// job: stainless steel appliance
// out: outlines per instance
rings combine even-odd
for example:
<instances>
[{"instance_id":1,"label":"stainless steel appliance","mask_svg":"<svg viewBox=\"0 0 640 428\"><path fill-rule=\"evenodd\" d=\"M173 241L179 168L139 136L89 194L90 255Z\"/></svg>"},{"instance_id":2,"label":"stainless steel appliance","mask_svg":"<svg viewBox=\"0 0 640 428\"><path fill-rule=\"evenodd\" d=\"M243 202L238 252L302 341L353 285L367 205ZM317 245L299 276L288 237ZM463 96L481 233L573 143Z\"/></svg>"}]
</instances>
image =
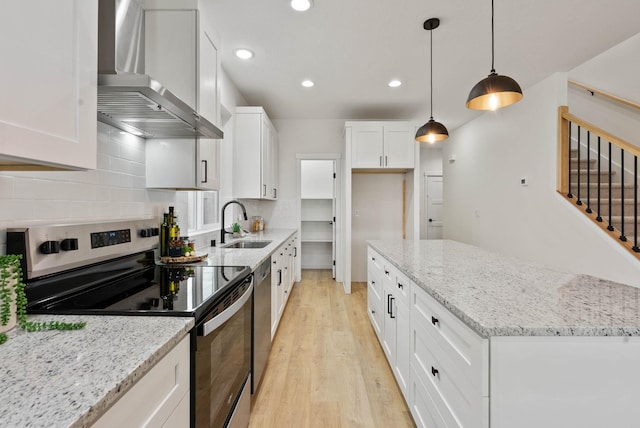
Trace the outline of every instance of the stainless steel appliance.
<instances>
[{"instance_id":1,"label":"stainless steel appliance","mask_svg":"<svg viewBox=\"0 0 640 428\"><path fill-rule=\"evenodd\" d=\"M250 407L253 276L247 267L192 265L157 265L158 230L156 220L13 228L7 231L7 253L23 255L23 264L29 313L189 316L195 317L196 326L191 333L191 427L247 427Z\"/></svg>"},{"instance_id":2,"label":"stainless steel appliance","mask_svg":"<svg viewBox=\"0 0 640 428\"><path fill-rule=\"evenodd\" d=\"M207 119L199 115L194 106L189 105L174 94L151 76L145 74L145 28L144 11L140 0L99 0L98 45L98 120L128 132L137 132L147 138L186 138L190 137L223 138L223 132Z\"/></svg>"},{"instance_id":3,"label":"stainless steel appliance","mask_svg":"<svg viewBox=\"0 0 640 428\"><path fill-rule=\"evenodd\" d=\"M271 260L267 259L254 271L254 298L252 347L253 351L252 356L252 387L251 391L254 395L259 387L267 360L271 349Z\"/></svg>"}]
</instances>

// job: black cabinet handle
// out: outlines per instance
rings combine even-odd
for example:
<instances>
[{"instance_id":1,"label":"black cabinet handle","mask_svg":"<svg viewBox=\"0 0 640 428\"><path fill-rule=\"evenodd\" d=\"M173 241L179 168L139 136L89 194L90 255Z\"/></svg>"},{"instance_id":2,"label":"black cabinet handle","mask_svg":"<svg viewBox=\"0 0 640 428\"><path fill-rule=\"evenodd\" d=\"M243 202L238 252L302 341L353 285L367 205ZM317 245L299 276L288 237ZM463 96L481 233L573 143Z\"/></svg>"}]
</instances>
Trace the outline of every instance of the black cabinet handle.
<instances>
[{"instance_id":1,"label":"black cabinet handle","mask_svg":"<svg viewBox=\"0 0 640 428\"><path fill-rule=\"evenodd\" d=\"M375 310L371 310L371 313L374 314L375 314Z\"/></svg>"},{"instance_id":2,"label":"black cabinet handle","mask_svg":"<svg viewBox=\"0 0 640 428\"><path fill-rule=\"evenodd\" d=\"M276 285L280 286L282 283L282 270L280 269L278 269L278 284Z\"/></svg>"},{"instance_id":3,"label":"black cabinet handle","mask_svg":"<svg viewBox=\"0 0 640 428\"><path fill-rule=\"evenodd\" d=\"M297 247L294 247L294 257L297 257Z\"/></svg>"},{"instance_id":4,"label":"black cabinet handle","mask_svg":"<svg viewBox=\"0 0 640 428\"><path fill-rule=\"evenodd\" d=\"M434 326L439 323L439 322L438 318L437 318L433 316L431 318L431 322Z\"/></svg>"},{"instance_id":5,"label":"black cabinet handle","mask_svg":"<svg viewBox=\"0 0 640 428\"><path fill-rule=\"evenodd\" d=\"M389 271L388 270L384 270L385 274L385 275L389 275Z\"/></svg>"},{"instance_id":6,"label":"black cabinet handle","mask_svg":"<svg viewBox=\"0 0 640 428\"><path fill-rule=\"evenodd\" d=\"M390 318L395 318L395 316L393 314L393 301L396 299L392 296L391 295L391 297L390 301L391 300L390 304L391 302L390 311Z\"/></svg>"},{"instance_id":7,"label":"black cabinet handle","mask_svg":"<svg viewBox=\"0 0 640 428\"><path fill-rule=\"evenodd\" d=\"M402 284L398 282L397 284L398 288L403 289L403 284Z\"/></svg>"},{"instance_id":8,"label":"black cabinet handle","mask_svg":"<svg viewBox=\"0 0 640 428\"><path fill-rule=\"evenodd\" d=\"M389 293L387 296L387 314L391 314L390 304L390 300L392 297Z\"/></svg>"},{"instance_id":9,"label":"black cabinet handle","mask_svg":"<svg viewBox=\"0 0 640 428\"><path fill-rule=\"evenodd\" d=\"M431 372L433 376L437 376L439 373L439 371L432 366L431 368Z\"/></svg>"},{"instance_id":10,"label":"black cabinet handle","mask_svg":"<svg viewBox=\"0 0 640 428\"><path fill-rule=\"evenodd\" d=\"M201 180L201 183L207 183L208 181L208 162L207 160L203 160L202 159L201 164L203 167L203 171L202 175L204 178L205 179Z\"/></svg>"},{"instance_id":11,"label":"black cabinet handle","mask_svg":"<svg viewBox=\"0 0 640 428\"><path fill-rule=\"evenodd\" d=\"M263 184L263 196L267 197L266 196L266 184Z\"/></svg>"}]
</instances>

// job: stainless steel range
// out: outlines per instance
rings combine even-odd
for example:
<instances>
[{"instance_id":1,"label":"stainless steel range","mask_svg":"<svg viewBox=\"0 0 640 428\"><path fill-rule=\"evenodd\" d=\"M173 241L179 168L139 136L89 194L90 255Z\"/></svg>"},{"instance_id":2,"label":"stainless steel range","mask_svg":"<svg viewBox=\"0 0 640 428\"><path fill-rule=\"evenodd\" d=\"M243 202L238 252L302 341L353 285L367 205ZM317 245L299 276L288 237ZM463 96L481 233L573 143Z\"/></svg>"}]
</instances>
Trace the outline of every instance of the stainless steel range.
<instances>
[{"instance_id":1,"label":"stainless steel range","mask_svg":"<svg viewBox=\"0 0 640 428\"><path fill-rule=\"evenodd\" d=\"M195 316L195 327L191 333L191 427L247 427L250 407L251 336L253 277L249 268L244 266L162 265L157 263L159 242L157 221L151 219L126 221L13 228L7 231L7 253L22 254L26 289L28 313L155 316Z\"/></svg>"}]
</instances>

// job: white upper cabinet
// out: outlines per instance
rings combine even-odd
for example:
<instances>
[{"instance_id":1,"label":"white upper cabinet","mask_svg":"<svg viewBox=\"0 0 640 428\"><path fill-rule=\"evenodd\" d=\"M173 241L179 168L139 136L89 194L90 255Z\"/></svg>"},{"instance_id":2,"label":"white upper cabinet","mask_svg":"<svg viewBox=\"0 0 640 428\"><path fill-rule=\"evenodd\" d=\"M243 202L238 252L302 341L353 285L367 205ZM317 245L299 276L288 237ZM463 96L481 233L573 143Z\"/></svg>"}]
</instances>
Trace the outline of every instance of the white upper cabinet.
<instances>
[{"instance_id":1,"label":"white upper cabinet","mask_svg":"<svg viewBox=\"0 0 640 428\"><path fill-rule=\"evenodd\" d=\"M383 168L411 169L415 167L414 153L415 143L410 126L407 122L347 122L345 127L350 127L352 131L352 168L378 169Z\"/></svg>"},{"instance_id":2,"label":"white upper cabinet","mask_svg":"<svg viewBox=\"0 0 640 428\"><path fill-rule=\"evenodd\" d=\"M97 38L98 0L62 0L53 2L49 0L3 0L0 4L0 26L5 36L0 39L0 55L4 64L0 68L0 169L9 170L32 169L60 169L79 170L96 168L97 128Z\"/></svg>"},{"instance_id":3,"label":"white upper cabinet","mask_svg":"<svg viewBox=\"0 0 640 428\"><path fill-rule=\"evenodd\" d=\"M238 198L255 199L266 199L275 200L278 196L278 137L277 132L262 107L238 107L236 110L233 149L234 156L233 173L234 196Z\"/></svg>"},{"instance_id":4,"label":"white upper cabinet","mask_svg":"<svg viewBox=\"0 0 640 428\"><path fill-rule=\"evenodd\" d=\"M204 118L215 124L220 123L218 79L219 61L216 39L213 32L202 18L198 10L189 8L189 4L180 4L164 5L147 1L145 13L145 72L161 82L180 99L194 108ZM196 138L194 139L174 139L148 140L146 146L147 188L161 188L207 190L218 190L220 185L220 140Z\"/></svg>"}]
</instances>

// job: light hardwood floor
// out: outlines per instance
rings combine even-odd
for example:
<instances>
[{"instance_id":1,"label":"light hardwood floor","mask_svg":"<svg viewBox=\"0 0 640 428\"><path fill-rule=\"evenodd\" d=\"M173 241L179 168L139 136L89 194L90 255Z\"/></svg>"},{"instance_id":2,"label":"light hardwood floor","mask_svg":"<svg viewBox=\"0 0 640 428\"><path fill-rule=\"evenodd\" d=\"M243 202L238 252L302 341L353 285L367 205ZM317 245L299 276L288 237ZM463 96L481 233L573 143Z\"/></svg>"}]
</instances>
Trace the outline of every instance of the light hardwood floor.
<instances>
[{"instance_id":1,"label":"light hardwood floor","mask_svg":"<svg viewBox=\"0 0 640 428\"><path fill-rule=\"evenodd\" d=\"M368 319L366 283L352 283L352 295L345 295L342 286L331 279L331 272L326 270L303 270L302 281L294 286L275 338L261 385L254 400L250 424L250 428L346 427L414 427L412 418Z\"/></svg>"}]
</instances>

